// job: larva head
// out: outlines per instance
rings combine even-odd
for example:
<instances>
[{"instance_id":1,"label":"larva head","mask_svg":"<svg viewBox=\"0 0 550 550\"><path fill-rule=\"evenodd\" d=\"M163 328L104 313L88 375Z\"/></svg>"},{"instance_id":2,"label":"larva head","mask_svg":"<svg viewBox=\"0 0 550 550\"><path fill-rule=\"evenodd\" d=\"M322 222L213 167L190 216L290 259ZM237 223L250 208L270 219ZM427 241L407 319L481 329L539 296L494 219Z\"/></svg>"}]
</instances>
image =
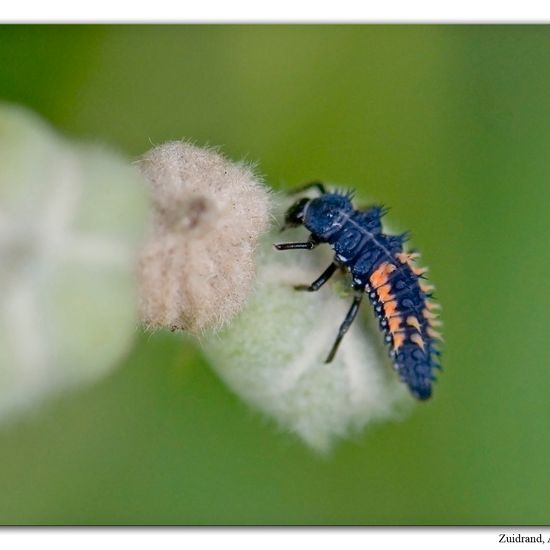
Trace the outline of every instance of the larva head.
<instances>
[{"instance_id":1,"label":"larva head","mask_svg":"<svg viewBox=\"0 0 550 550\"><path fill-rule=\"evenodd\" d=\"M332 233L340 228L353 208L349 197L344 195L333 193L326 193L320 197L310 200L304 213L304 226L321 240L326 240Z\"/></svg>"}]
</instances>

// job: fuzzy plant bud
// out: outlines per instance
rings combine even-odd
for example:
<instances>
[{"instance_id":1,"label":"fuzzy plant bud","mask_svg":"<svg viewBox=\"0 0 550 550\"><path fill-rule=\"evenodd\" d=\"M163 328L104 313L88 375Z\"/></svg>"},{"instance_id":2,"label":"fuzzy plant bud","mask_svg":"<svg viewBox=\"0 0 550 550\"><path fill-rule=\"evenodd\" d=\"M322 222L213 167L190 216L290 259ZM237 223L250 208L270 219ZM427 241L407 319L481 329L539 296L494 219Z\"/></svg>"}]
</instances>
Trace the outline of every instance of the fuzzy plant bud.
<instances>
[{"instance_id":1,"label":"fuzzy plant bud","mask_svg":"<svg viewBox=\"0 0 550 550\"><path fill-rule=\"evenodd\" d=\"M249 297L255 276L255 253L259 239L267 231L270 220L270 193L247 164L231 162L214 149L201 147L182 141L175 141L156 147L144 155L139 165L150 186L152 199L152 222L147 240L140 257L138 275L140 290L140 309L142 321L150 329L165 328L198 334L220 328L242 310Z\"/></svg>"},{"instance_id":2,"label":"fuzzy plant bud","mask_svg":"<svg viewBox=\"0 0 550 550\"><path fill-rule=\"evenodd\" d=\"M97 379L111 369L126 353L136 332L137 317L136 302L135 264L146 222L147 210L146 188L137 170L128 163L109 152L95 147L71 143L59 136L36 116L20 108L0 103L0 421L25 410L68 388Z\"/></svg>"}]
</instances>

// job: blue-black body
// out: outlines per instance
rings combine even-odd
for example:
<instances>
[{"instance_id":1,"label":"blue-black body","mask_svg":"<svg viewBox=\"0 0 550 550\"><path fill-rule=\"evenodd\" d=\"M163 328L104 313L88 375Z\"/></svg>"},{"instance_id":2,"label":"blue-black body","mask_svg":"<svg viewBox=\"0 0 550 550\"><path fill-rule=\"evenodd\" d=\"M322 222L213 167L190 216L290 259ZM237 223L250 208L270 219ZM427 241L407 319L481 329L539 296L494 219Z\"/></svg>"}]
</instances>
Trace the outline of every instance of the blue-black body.
<instances>
[{"instance_id":1,"label":"blue-black body","mask_svg":"<svg viewBox=\"0 0 550 550\"><path fill-rule=\"evenodd\" d=\"M335 252L334 263L320 279L308 287L301 287L306 290L317 290L339 266L351 274L353 287L358 294L367 294L384 333L386 342L390 348L390 354L402 381L406 383L415 397L423 400L431 396L434 369L439 367L435 357L439 354L435 346L440 335L434 330L434 325L438 324L434 310L438 305L430 300L432 288L424 282L424 270L415 266L413 261L418 254L404 252L403 247L406 235L388 235L383 232L381 219L385 212L382 207L375 206L363 211L354 209L350 194L326 193L319 183L323 193L319 198L299 200L287 213L287 225L303 224L311 233L309 246L276 245L280 248L311 248L321 243L328 243ZM362 296L358 296L341 328L339 336L328 360L332 359L339 343L356 314Z\"/></svg>"}]
</instances>

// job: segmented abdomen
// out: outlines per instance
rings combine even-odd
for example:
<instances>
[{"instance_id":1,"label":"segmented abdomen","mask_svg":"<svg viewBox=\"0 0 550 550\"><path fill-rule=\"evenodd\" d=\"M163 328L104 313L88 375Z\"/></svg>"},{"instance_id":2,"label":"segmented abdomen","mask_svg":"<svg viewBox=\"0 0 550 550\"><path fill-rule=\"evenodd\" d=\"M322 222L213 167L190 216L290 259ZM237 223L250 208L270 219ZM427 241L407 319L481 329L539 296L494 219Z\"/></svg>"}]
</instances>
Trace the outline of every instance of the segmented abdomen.
<instances>
[{"instance_id":1,"label":"segmented abdomen","mask_svg":"<svg viewBox=\"0 0 550 550\"><path fill-rule=\"evenodd\" d=\"M419 254L402 252L405 235L388 235L383 233L380 219L385 211L380 207L373 207L364 212L354 211L347 219L329 238L329 243L334 247L337 261L350 270L356 288L365 288L377 316L393 361L402 381L406 383L417 398L426 400L431 394L434 368L438 368L436 342L442 336L434 329L439 323L436 317L437 304L429 299L434 288L425 282L424 275L426 270L413 265Z\"/></svg>"},{"instance_id":2,"label":"segmented abdomen","mask_svg":"<svg viewBox=\"0 0 550 550\"><path fill-rule=\"evenodd\" d=\"M414 395L420 399L427 399L431 394L434 368L440 367L435 357L439 353L436 347L436 340L442 338L434 327L439 324L435 311L438 306L429 299L433 288L422 280L425 270L414 266L413 262L417 254L397 252L393 258L380 262L369 275L367 291L390 349L390 354L401 379L407 384Z\"/></svg>"}]
</instances>

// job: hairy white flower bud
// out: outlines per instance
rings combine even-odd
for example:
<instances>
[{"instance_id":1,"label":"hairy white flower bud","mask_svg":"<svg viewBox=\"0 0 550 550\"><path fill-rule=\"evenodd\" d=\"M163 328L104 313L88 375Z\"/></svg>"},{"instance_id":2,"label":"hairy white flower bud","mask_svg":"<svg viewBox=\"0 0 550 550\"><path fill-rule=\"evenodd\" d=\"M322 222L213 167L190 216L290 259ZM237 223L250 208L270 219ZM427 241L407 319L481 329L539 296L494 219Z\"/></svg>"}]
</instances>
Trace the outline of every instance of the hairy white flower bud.
<instances>
[{"instance_id":1,"label":"hairy white flower bud","mask_svg":"<svg viewBox=\"0 0 550 550\"><path fill-rule=\"evenodd\" d=\"M96 379L111 368L127 352L136 331L135 261L146 220L146 189L138 172L126 162L106 151L93 147L73 144L54 133L41 119L20 108L0 103L0 420L31 407L66 388Z\"/></svg>"},{"instance_id":2,"label":"hairy white flower bud","mask_svg":"<svg viewBox=\"0 0 550 550\"><path fill-rule=\"evenodd\" d=\"M148 328L180 329L196 334L209 329L219 329L244 307L251 291L255 274L254 254L259 238L269 227L270 195L249 166L230 161L214 150L179 141L166 143L149 151L140 162L142 172L150 183L152 193L153 213L152 227L139 261L140 307L142 320Z\"/></svg>"},{"instance_id":3,"label":"hairy white flower bud","mask_svg":"<svg viewBox=\"0 0 550 550\"><path fill-rule=\"evenodd\" d=\"M314 251L275 251L271 243L280 240L280 234L269 234L266 239L258 262L259 268L254 298L245 310L222 332L203 341L204 351L213 368L232 390L248 403L276 420L281 427L298 435L311 447L320 452L327 452L336 440L358 432L369 423L398 416L404 405L412 403L406 389L388 364L380 333L359 317L346 335L334 360L329 365L324 362L349 307L351 297L343 297L333 288L340 283L332 283L313 293L296 291L292 286L312 282L331 263L331 251L318 249ZM304 233L303 229L285 234L285 240L303 240ZM367 301L363 308L367 317L370 312Z\"/></svg>"}]
</instances>

